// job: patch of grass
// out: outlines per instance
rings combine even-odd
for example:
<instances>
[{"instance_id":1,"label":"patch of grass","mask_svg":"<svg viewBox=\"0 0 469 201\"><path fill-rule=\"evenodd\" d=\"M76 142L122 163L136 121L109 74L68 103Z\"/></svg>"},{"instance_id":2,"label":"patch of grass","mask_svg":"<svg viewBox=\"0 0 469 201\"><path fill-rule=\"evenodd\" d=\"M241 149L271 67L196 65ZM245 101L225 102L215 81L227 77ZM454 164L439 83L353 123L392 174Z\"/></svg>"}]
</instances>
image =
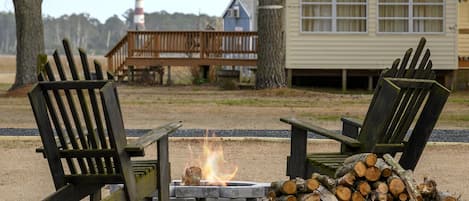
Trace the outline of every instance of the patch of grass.
<instances>
[{"instance_id":1,"label":"patch of grass","mask_svg":"<svg viewBox=\"0 0 469 201\"><path fill-rule=\"evenodd\" d=\"M450 97L448 100L449 103L466 104L469 104L469 97Z\"/></svg>"},{"instance_id":2,"label":"patch of grass","mask_svg":"<svg viewBox=\"0 0 469 201\"><path fill-rule=\"evenodd\" d=\"M440 115L441 120L451 122L457 121L458 122L462 121L465 122L469 122L469 114L463 113L464 114L444 113Z\"/></svg>"}]
</instances>

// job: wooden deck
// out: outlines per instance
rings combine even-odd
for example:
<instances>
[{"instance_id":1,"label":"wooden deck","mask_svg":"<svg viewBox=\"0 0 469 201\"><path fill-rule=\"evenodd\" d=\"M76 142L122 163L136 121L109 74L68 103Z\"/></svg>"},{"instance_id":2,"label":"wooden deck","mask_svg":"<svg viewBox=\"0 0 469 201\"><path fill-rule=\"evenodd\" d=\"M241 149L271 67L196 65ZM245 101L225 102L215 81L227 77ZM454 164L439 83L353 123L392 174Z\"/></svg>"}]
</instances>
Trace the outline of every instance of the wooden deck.
<instances>
[{"instance_id":1,"label":"wooden deck","mask_svg":"<svg viewBox=\"0 0 469 201\"><path fill-rule=\"evenodd\" d=\"M113 72L118 76L124 76L127 70L131 66L136 69L143 68L150 66L210 66L214 65L235 66L256 66L257 60L257 32L230 32L208 31L129 31L106 55L109 71Z\"/></svg>"}]
</instances>

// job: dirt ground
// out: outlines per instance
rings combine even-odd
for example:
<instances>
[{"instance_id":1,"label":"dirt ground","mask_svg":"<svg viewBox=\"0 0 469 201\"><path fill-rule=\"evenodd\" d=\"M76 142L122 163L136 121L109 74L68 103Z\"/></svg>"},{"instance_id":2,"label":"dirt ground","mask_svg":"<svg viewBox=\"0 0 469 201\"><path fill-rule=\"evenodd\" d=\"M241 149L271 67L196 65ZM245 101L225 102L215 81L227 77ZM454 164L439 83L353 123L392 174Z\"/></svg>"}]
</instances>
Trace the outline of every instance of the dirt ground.
<instances>
[{"instance_id":1,"label":"dirt ground","mask_svg":"<svg viewBox=\"0 0 469 201\"><path fill-rule=\"evenodd\" d=\"M40 154L34 153L34 149L41 144L38 138L23 137L19 138L3 137L0 141L0 151L2 155L0 163L0 201L32 201L39 200L54 190L47 164ZM285 178L286 160L290 147L288 141L279 139L273 139L260 141L255 139L226 139L214 142L223 144L226 161L238 165L238 173L233 180L240 180L268 182ZM449 144L441 143L437 144L431 143L427 147L415 171L417 181L422 181L425 175L435 179L438 183L438 189L462 195L462 200L469 200L469 191L467 191L469 177L466 173L469 169L469 144ZM192 147L194 155L201 153L202 140L198 139L171 139L170 146L170 159L172 166L172 179L179 179L190 155L188 144ZM309 149L319 152L335 151L340 147L334 142L323 140L315 140L309 142ZM147 153L150 158L155 155L154 149L148 149Z\"/></svg>"}]
</instances>

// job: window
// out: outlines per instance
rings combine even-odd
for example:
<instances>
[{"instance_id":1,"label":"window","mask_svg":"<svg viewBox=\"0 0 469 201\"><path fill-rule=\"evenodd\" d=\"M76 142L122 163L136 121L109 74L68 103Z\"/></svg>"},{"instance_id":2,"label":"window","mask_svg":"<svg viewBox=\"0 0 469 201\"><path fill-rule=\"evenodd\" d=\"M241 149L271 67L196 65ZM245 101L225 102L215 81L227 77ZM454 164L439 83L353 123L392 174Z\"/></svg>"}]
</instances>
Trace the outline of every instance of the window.
<instances>
[{"instance_id":1,"label":"window","mask_svg":"<svg viewBox=\"0 0 469 201\"><path fill-rule=\"evenodd\" d=\"M304 32L349 32L354 32L361 33L367 31L367 0L300 0L301 4L301 31Z\"/></svg>"},{"instance_id":2,"label":"window","mask_svg":"<svg viewBox=\"0 0 469 201\"><path fill-rule=\"evenodd\" d=\"M411 33L441 33L444 29L444 0L378 0L379 13L378 18L378 32L387 33L395 32L400 33L410 32Z\"/></svg>"},{"instance_id":3,"label":"window","mask_svg":"<svg viewBox=\"0 0 469 201\"><path fill-rule=\"evenodd\" d=\"M234 6L234 7L228 10L227 16L230 17L238 18L240 17L239 6Z\"/></svg>"}]
</instances>

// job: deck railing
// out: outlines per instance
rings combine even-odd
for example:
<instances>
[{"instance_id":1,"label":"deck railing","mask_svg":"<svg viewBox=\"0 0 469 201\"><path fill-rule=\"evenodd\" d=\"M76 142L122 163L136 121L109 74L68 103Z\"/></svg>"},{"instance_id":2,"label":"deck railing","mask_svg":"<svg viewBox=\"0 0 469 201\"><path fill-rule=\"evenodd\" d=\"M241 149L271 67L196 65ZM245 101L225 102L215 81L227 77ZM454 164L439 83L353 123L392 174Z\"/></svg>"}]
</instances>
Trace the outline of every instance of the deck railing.
<instances>
[{"instance_id":1,"label":"deck railing","mask_svg":"<svg viewBox=\"0 0 469 201\"><path fill-rule=\"evenodd\" d=\"M124 67L126 58L187 58L210 59L216 58L221 59L257 59L257 32L231 32L209 31L129 31L125 37L107 54L109 70L114 71Z\"/></svg>"}]
</instances>

